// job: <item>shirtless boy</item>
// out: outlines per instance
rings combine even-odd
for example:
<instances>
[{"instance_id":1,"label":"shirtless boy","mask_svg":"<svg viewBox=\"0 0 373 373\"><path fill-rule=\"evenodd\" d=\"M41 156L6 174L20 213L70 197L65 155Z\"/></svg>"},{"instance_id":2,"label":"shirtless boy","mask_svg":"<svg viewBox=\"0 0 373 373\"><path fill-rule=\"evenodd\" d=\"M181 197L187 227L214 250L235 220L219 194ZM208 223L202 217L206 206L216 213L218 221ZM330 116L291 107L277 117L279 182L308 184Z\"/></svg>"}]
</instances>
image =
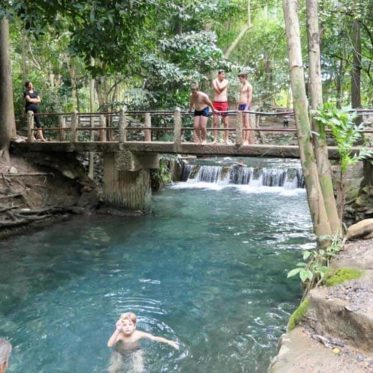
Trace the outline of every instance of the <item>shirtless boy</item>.
<instances>
[{"instance_id":1,"label":"shirtless boy","mask_svg":"<svg viewBox=\"0 0 373 373\"><path fill-rule=\"evenodd\" d=\"M145 339L168 344L176 349L180 349L178 343L165 338L156 336L136 329L137 316L132 312L128 312L121 315L119 319L116 323L116 329L107 342L108 347L115 347L116 350L111 359L110 366L108 370L110 373L119 372L123 372L123 361L131 351L132 365L133 365L132 370L135 372L142 372L144 371L142 351L139 347L138 343L141 339Z\"/></svg>"},{"instance_id":2,"label":"shirtless boy","mask_svg":"<svg viewBox=\"0 0 373 373\"><path fill-rule=\"evenodd\" d=\"M0 373L5 373L9 364L9 359L11 354L12 348L11 344L5 339L4 338L0 338Z\"/></svg>"},{"instance_id":3,"label":"shirtless boy","mask_svg":"<svg viewBox=\"0 0 373 373\"><path fill-rule=\"evenodd\" d=\"M206 127L209 115L209 107L215 112L213 105L207 94L204 93L198 90L198 83L192 83L191 88L190 102L189 111L192 111L193 107L195 108L194 115L194 142L199 143L206 144L206 140L207 132Z\"/></svg>"},{"instance_id":4,"label":"shirtless boy","mask_svg":"<svg viewBox=\"0 0 373 373\"><path fill-rule=\"evenodd\" d=\"M243 112L242 114L243 136L243 145L251 144L255 142L254 135L252 131L245 131L245 129L250 129L249 114L244 112L249 110L252 100L252 87L248 81L246 73L239 73L238 77L241 84L239 98L238 110Z\"/></svg>"},{"instance_id":5,"label":"shirtless boy","mask_svg":"<svg viewBox=\"0 0 373 373\"><path fill-rule=\"evenodd\" d=\"M228 116L227 112L229 107L228 104L228 92L227 94L228 86L228 81L225 77L225 72L219 69L216 80L215 78L212 83L214 91L214 98L213 105L216 111L221 111L222 120L224 124L224 143L228 144L228 138L229 134L228 127ZM218 142L219 134L218 136L219 120L219 116L214 114L214 143Z\"/></svg>"}]
</instances>

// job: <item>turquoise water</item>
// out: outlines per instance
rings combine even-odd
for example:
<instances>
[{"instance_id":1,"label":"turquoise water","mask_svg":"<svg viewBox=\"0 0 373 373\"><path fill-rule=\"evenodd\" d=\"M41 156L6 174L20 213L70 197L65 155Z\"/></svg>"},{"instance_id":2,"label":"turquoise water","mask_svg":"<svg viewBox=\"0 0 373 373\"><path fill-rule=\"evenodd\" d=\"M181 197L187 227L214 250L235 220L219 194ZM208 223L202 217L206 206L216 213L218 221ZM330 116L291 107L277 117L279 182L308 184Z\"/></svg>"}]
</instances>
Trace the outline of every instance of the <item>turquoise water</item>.
<instances>
[{"instance_id":1,"label":"turquoise water","mask_svg":"<svg viewBox=\"0 0 373 373\"><path fill-rule=\"evenodd\" d=\"M145 372L266 372L271 356L275 354L278 337L284 332L289 314L295 308L300 296L299 282L286 280L286 272L294 266L300 256L299 249L312 246L311 224L304 191L273 188L223 187L202 185L185 188L186 184L179 184L154 196L154 212L151 216L124 218L105 217L79 218L60 224L43 231L0 243L0 335L8 337L14 346L9 372L105 372L111 352L106 346L119 313L130 310L138 314L138 328L180 342L180 351L175 350L167 345L151 342L141 343L144 350Z\"/></svg>"}]
</instances>

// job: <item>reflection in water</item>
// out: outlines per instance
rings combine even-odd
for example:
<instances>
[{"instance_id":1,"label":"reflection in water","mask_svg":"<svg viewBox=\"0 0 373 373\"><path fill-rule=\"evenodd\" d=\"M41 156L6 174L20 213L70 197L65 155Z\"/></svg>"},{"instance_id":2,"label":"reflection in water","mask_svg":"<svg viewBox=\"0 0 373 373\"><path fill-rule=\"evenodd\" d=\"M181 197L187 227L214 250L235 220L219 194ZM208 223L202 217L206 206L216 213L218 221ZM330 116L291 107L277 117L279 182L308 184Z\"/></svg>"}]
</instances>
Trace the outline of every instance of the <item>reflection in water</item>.
<instances>
[{"instance_id":1,"label":"reflection in water","mask_svg":"<svg viewBox=\"0 0 373 373\"><path fill-rule=\"evenodd\" d=\"M81 218L52 227L45 231L0 243L0 334L9 338L15 347L9 372L88 372L105 372L112 356L106 344L118 315L126 311L134 311L138 316L138 329L181 342L179 352L167 345L147 341L141 344L144 372L266 372L270 357L274 355L278 338L285 329L286 321L301 295L297 282L286 280L286 272L296 265L301 245L310 246L312 241L311 226L304 191L300 189L287 194L271 189L271 192L233 187L216 189L182 189L177 185L154 197L154 214L144 218L123 218L101 217Z\"/></svg>"}]
</instances>

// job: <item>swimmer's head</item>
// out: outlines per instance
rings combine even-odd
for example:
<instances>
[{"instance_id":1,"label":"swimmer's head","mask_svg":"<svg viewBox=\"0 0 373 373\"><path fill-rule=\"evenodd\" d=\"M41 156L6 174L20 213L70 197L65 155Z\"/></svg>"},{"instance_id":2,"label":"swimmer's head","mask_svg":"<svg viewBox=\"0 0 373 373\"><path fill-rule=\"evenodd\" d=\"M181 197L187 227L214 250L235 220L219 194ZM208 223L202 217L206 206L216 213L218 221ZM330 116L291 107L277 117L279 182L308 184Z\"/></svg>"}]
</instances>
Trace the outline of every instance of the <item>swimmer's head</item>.
<instances>
[{"instance_id":1,"label":"swimmer's head","mask_svg":"<svg viewBox=\"0 0 373 373\"><path fill-rule=\"evenodd\" d=\"M120 319L122 321L129 320L135 325L136 325L137 319L136 315L132 312L128 312L121 314Z\"/></svg>"},{"instance_id":2,"label":"swimmer's head","mask_svg":"<svg viewBox=\"0 0 373 373\"><path fill-rule=\"evenodd\" d=\"M136 329L136 323L137 319L135 314L131 312L129 312L121 314L119 321L120 325L120 329L123 334L127 336L130 336Z\"/></svg>"}]
</instances>

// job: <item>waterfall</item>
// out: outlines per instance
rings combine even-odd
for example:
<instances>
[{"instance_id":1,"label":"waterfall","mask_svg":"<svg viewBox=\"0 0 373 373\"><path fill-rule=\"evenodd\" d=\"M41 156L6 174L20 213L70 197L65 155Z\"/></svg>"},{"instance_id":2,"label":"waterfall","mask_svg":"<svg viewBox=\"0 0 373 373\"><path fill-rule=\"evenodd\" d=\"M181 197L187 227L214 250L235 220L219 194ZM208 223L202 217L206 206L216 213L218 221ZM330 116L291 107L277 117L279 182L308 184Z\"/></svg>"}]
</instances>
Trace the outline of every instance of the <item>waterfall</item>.
<instances>
[{"instance_id":1,"label":"waterfall","mask_svg":"<svg viewBox=\"0 0 373 373\"><path fill-rule=\"evenodd\" d=\"M224 166L210 165L184 164L182 169L181 180L191 183L201 182L221 184L246 185L273 187L283 187L287 189L304 188L304 177L300 168L271 168L249 167L245 165L236 165Z\"/></svg>"}]
</instances>

